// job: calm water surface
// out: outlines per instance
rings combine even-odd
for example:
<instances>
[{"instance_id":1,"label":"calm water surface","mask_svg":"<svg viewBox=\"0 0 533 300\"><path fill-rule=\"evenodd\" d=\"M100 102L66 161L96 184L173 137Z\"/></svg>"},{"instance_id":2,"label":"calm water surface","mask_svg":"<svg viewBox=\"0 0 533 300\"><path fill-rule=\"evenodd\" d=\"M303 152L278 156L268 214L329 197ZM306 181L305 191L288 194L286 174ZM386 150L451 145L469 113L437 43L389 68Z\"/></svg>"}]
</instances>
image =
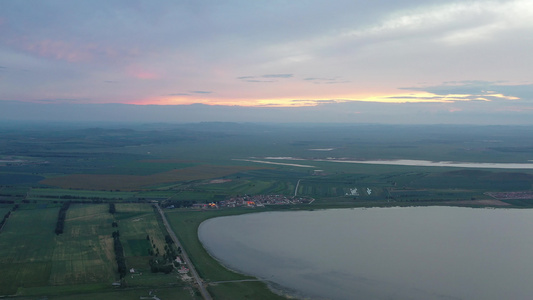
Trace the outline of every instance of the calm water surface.
<instances>
[{"instance_id":1,"label":"calm water surface","mask_svg":"<svg viewBox=\"0 0 533 300\"><path fill-rule=\"evenodd\" d=\"M199 238L210 253L228 267L283 286L298 296L316 299L531 299L533 295L533 210L489 209L479 209L444 207L413 207L409 208L381 208L286 212L271 212L216 218L202 223L199 229Z\"/></svg>"}]
</instances>

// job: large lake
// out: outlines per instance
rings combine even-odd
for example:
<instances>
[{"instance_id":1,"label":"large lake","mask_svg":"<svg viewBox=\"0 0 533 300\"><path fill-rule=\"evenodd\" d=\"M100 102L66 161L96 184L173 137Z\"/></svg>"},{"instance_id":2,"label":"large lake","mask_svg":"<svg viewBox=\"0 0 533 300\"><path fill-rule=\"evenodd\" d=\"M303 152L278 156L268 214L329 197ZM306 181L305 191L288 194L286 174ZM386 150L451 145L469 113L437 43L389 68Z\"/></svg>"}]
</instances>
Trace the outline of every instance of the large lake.
<instances>
[{"instance_id":1,"label":"large lake","mask_svg":"<svg viewBox=\"0 0 533 300\"><path fill-rule=\"evenodd\" d=\"M445 207L413 207L409 208L381 208L259 213L211 219L202 223L199 229L199 238L210 253L228 267L282 286L295 295L315 299L531 299L533 295L533 210L503 209L480 209Z\"/></svg>"}]
</instances>

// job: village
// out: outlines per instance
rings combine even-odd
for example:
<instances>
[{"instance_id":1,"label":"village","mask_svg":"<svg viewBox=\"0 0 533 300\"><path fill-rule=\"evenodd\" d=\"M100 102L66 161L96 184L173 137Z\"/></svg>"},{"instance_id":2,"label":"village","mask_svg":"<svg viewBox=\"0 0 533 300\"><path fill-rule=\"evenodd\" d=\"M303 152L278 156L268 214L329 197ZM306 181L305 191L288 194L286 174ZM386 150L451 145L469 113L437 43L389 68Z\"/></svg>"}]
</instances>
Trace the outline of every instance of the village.
<instances>
[{"instance_id":1,"label":"village","mask_svg":"<svg viewBox=\"0 0 533 300\"><path fill-rule=\"evenodd\" d=\"M193 205L194 208L209 209L215 209L224 207L228 208L241 207L263 207L267 205L285 205L308 204L312 203L315 199L308 197L294 197L283 195L245 195L239 196L232 197L227 200L220 201L216 202L206 203L197 203Z\"/></svg>"}]
</instances>

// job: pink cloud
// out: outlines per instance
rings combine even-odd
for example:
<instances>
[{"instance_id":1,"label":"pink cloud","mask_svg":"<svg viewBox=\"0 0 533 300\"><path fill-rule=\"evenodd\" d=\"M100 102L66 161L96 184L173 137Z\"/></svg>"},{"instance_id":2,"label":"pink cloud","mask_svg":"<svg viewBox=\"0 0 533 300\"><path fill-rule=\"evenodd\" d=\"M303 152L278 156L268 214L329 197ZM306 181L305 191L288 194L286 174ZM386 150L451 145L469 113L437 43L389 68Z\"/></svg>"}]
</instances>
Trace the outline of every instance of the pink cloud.
<instances>
[{"instance_id":1,"label":"pink cloud","mask_svg":"<svg viewBox=\"0 0 533 300\"><path fill-rule=\"evenodd\" d=\"M33 42L22 41L21 46L25 51L36 54L41 57L44 57L71 62L75 62L90 61L94 58L93 51L97 48L96 45L83 45L80 50L80 46L68 42L55 40L43 40L39 41Z\"/></svg>"},{"instance_id":2,"label":"pink cloud","mask_svg":"<svg viewBox=\"0 0 533 300\"><path fill-rule=\"evenodd\" d=\"M136 78L141 79L156 79L160 77L156 74L151 72L145 71L137 71L131 74Z\"/></svg>"},{"instance_id":3,"label":"pink cloud","mask_svg":"<svg viewBox=\"0 0 533 300\"><path fill-rule=\"evenodd\" d=\"M129 76L139 79L149 80L153 79L157 79L161 76L155 72L146 69L146 68L138 66L129 66L126 71Z\"/></svg>"},{"instance_id":4,"label":"pink cloud","mask_svg":"<svg viewBox=\"0 0 533 300\"><path fill-rule=\"evenodd\" d=\"M138 50L134 49L118 49L107 46L103 46L97 43L89 43L72 41L68 41L48 39L36 41L30 40L25 37L20 37L10 40L8 44L18 49L41 57L70 62L92 62L104 58L107 62L110 58L114 61L117 59L123 59L129 57L134 57L138 55Z\"/></svg>"}]
</instances>

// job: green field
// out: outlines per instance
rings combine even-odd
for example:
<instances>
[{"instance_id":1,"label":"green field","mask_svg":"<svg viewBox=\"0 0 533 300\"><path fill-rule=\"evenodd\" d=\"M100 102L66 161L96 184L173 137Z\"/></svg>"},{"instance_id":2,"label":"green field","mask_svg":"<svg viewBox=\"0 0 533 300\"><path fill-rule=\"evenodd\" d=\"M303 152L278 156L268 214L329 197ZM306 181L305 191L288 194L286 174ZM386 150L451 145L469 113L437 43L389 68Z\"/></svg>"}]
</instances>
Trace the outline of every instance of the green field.
<instances>
[{"instance_id":1,"label":"green field","mask_svg":"<svg viewBox=\"0 0 533 300\"><path fill-rule=\"evenodd\" d=\"M109 233L110 217L101 213L105 206L73 206L69 211L65 233L58 236L54 233L55 224L57 219L58 209L54 208L26 210L20 209L13 213L4 229L0 240L2 255L2 269L7 276L2 276L2 294L24 293L24 288L29 288L52 285L71 285L110 282L116 279L112 253L108 252L111 240Z\"/></svg>"},{"instance_id":2,"label":"green field","mask_svg":"<svg viewBox=\"0 0 533 300\"><path fill-rule=\"evenodd\" d=\"M53 264L52 263L56 243L55 238L54 229L58 211L57 209L44 209L42 210L30 210L32 211L19 210L13 213L2 231L0 241L0 264L3 274L0 278L0 294L9 295L17 293L18 287L30 287L48 285ZM44 227L49 230L43 230Z\"/></svg>"},{"instance_id":3,"label":"green field","mask_svg":"<svg viewBox=\"0 0 533 300\"><path fill-rule=\"evenodd\" d=\"M0 218L3 218L5 215L7 213L12 209L13 205L9 204L0 204Z\"/></svg>"},{"instance_id":4,"label":"green field","mask_svg":"<svg viewBox=\"0 0 533 300\"><path fill-rule=\"evenodd\" d=\"M36 295L62 295L74 293L109 294L109 298L118 295L110 283L119 281L113 248L112 230L120 230L128 268L135 268L136 273L123 279L122 284L137 290L136 295L143 295L147 289L162 287L182 290L187 288L187 284L171 275L155 274L150 272L148 249L153 245L163 251L165 243L164 234L150 204L119 204L116 208L117 212L113 215L109 213L107 204L74 204L68 209L64 234L55 235L54 230L59 208L33 209L20 209L14 212L5 227L0 238L0 265L5 275L0 278L0 294L25 296ZM117 228L111 227L113 220L119 224ZM189 299L195 298L187 291ZM150 238L150 243L146 238L148 234Z\"/></svg>"},{"instance_id":5,"label":"green field","mask_svg":"<svg viewBox=\"0 0 533 300\"><path fill-rule=\"evenodd\" d=\"M174 276L150 272L148 251L151 247L163 249L165 245L164 232L150 204L116 204L116 213L112 216L108 211L108 204L72 204L67 213L65 232L56 236L53 231L59 207L40 209L32 209L25 207L16 211L1 236L2 256L1 267L8 276L2 277L0 293L4 295L16 295L22 299L45 295L52 299L67 299L75 294L77 299L96 297L104 299L128 299L132 297L148 296L147 292L152 289L157 289L157 295L181 295L187 299L196 299L197 295L194 289ZM229 271L221 266L205 252L196 235L197 226L205 219L216 216L246 213L251 210L232 210L204 212L184 211L167 211L168 218L205 282L246 279L253 278ZM270 292L265 283L251 282L211 284L208 289L216 299L284 299ZM128 268L134 268L136 273L125 277L121 283L129 288L122 293L112 287L110 283L119 281L112 246L111 232L115 229L110 225L113 221L117 222L123 244Z\"/></svg>"}]
</instances>

